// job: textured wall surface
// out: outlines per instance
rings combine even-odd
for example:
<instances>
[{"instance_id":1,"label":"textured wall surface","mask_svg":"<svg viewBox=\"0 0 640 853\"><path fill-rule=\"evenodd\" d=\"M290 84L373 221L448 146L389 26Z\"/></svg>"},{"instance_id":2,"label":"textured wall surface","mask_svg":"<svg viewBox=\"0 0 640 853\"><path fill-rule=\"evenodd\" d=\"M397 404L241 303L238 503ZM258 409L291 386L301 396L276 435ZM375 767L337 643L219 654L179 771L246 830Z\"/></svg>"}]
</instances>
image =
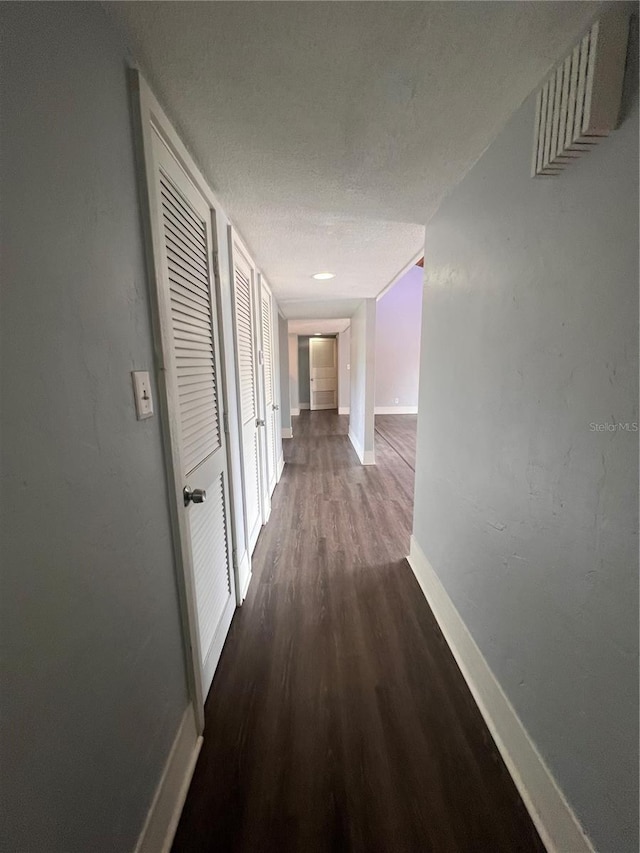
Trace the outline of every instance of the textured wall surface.
<instances>
[{"instance_id":1,"label":"textured wall surface","mask_svg":"<svg viewBox=\"0 0 640 853\"><path fill-rule=\"evenodd\" d=\"M310 348L309 346L310 336L298 335L298 365L299 387L299 401L301 405L305 404L308 408L310 404ZM338 337L334 334L327 333L326 337Z\"/></svg>"},{"instance_id":2,"label":"textured wall surface","mask_svg":"<svg viewBox=\"0 0 640 853\"><path fill-rule=\"evenodd\" d=\"M310 403L310 383L309 360L309 336L300 335L298 338L298 395L299 405L308 407Z\"/></svg>"},{"instance_id":3,"label":"textured wall surface","mask_svg":"<svg viewBox=\"0 0 640 853\"><path fill-rule=\"evenodd\" d=\"M375 380L375 335L376 303L375 299L363 300L360 307L353 315L351 321L350 360L350 412L349 431L363 452L373 455L374 449L374 402Z\"/></svg>"},{"instance_id":4,"label":"textured wall surface","mask_svg":"<svg viewBox=\"0 0 640 853\"><path fill-rule=\"evenodd\" d=\"M338 381L339 409L348 409L350 404L350 370L349 366L350 362L350 335L351 337L350 327L338 335Z\"/></svg>"},{"instance_id":5,"label":"textured wall surface","mask_svg":"<svg viewBox=\"0 0 640 853\"><path fill-rule=\"evenodd\" d=\"M299 410L298 385L298 346L297 335L291 333L288 337L289 363L289 373L290 407L292 412Z\"/></svg>"},{"instance_id":6,"label":"textured wall surface","mask_svg":"<svg viewBox=\"0 0 640 853\"><path fill-rule=\"evenodd\" d=\"M289 373L289 351L288 324L286 320L278 314L279 336L278 340L279 352L280 396L280 409L281 425L282 429L291 429L291 413Z\"/></svg>"},{"instance_id":7,"label":"textured wall surface","mask_svg":"<svg viewBox=\"0 0 640 853\"><path fill-rule=\"evenodd\" d=\"M158 416L138 423L135 416L130 370L154 369L126 74L126 54L99 4L2 4L2 233L3 257L2 354L2 646L2 850L59 853L110 853L133 850L187 702L186 686Z\"/></svg>"},{"instance_id":8,"label":"textured wall surface","mask_svg":"<svg viewBox=\"0 0 640 853\"><path fill-rule=\"evenodd\" d=\"M474 638L599 852L634 853L638 848L638 433L598 425L638 422L638 110L635 66L628 75L625 115L621 127L557 178L532 180L529 176L535 101L530 97L444 204L427 228L414 533Z\"/></svg>"},{"instance_id":9,"label":"textured wall surface","mask_svg":"<svg viewBox=\"0 0 640 853\"><path fill-rule=\"evenodd\" d=\"M416 266L411 269L377 302L376 321L376 372L375 405L385 407L413 407L418 405L418 388L420 353L420 338L423 283L424 270Z\"/></svg>"}]
</instances>

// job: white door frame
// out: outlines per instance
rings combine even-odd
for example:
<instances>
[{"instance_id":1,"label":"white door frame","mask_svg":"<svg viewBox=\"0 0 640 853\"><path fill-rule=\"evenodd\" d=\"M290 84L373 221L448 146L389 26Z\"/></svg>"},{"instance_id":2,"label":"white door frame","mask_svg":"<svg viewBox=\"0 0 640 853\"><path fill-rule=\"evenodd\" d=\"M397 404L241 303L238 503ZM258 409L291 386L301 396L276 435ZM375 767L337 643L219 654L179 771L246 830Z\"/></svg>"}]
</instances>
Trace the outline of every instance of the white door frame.
<instances>
[{"instance_id":1,"label":"white door frame","mask_svg":"<svg viewBox=\"0 0 640 853\"><path fill-rule=\"evenodd\" d=\"M194 575L189 554L189 533L183 508L183 482L176 416L169 403L163 341L166 337L158 293L163 282L162 256L163 237L156 212L156 163L153 148L153 134L157 134L176 159L209 207L212 219L211 224L217 329L220 353L224 350L225 331L220 309L220 284L217 258L218 254L216 216L223 215L221 206L197 167L143 78L136 69L130 73L137 152L139 156L138 173L151 306L159 409L162 427L164 458L167 475L170 514L189 694L193 704L198 735L204 731L204 703ZM226 426L227 389L230 376L223 364L219 364L220 411ZM228 439L226 445L229 488L238 488L240 484L234 482ZM235 552L234 508L232 498L228 503L233 552ZM237 572L233 560L230 567L238 605Z\"/></svg>"},{"instance_id":2,"label":"white door frame","mask_svg":"<svg viewBox=\"0 0 640 853\"><path fill-rule=\"evenodd\" d=\"M233 338L236 361L236 368L234 378L236 385L239 428L240 432L240 451L242 462L242 484L245 536L249 553L252 551L247 509L245 463L245 452L242 422L242 407L240 381L240 374L237 368L238 348L236 318L236 303L235 266L236 256L240 255L251 270L251 280L250 285L253 298L254 379L255 387L255 419L264 419L262 402L263 396L261 377L262 372L261 361L261 321L260 292L258 280L259 274L250 252L233 226L229 224L229 262L232 280L232 296L234 316ZM261 524L265 524L264 487L264 431L261 427L258 436L258 456L257 460L258 472L259 508ZM242 592L242 598L246 593L246 588Z\"/></svg>"},{"instance_id":3,"label":"white door frame","mask_svg":"<svg viewBox=\"0 0 640 853\"><path fill-rule=\"evenodd\" d=\"M334 356L336 375L336 389L335 393L336 401L336 407L319 406L316 410L339 408L339 357L337 336L332 336L328 335L318 336L309 336L309 378L310 394L309 409L313 412L313 387L312 366L312 342L316 341L332 340L334 347Z\"/></svg>"},{"instance_id":4,"label":"white door frame","mask_svg":"<svg viewBox=\"0 0 640 853\"><path fill-rule=\"evenodd\" d=\"M262 522L263 526L267 524L271 510L271 502L269 488L268 450L267 433L267 420L264 363L262 291L264 278L260 271L257 277L255 289L256 304L255 329L256 350L258 358L257 372L258 398L259 417L263 424L260 428L259 439L260 456L259 460L260 474L260 490L261 498L260 503Z\"/></svg>"},{"instance_id":5,"label":"white door frame","mask_svg":"<svg viewBox=\"0 0 640 853\"><path fill-rule=\"evenodd\" d=\"M277 331L274 327L274 314L277 327L277 314L274 310L274 301L272 291L262 273L260 277L261 339L262 362L261 366L263 397L263 417L265 421L264 437L266 488L265 497L268 501L268 513L270 513L271 505L271 496L278 479L278 458L272 458L269 445L269 431L273 431L273 452L276 457L278 436L277 421L279 414L279 405L276 387L278 380L276 373L276 347L278 342ZM266 398L266 366L264 332L264 310L263 299L265 295L268 301L270 319L271 339L271 405L268 406Z\"/></svg>"}]
</instances>

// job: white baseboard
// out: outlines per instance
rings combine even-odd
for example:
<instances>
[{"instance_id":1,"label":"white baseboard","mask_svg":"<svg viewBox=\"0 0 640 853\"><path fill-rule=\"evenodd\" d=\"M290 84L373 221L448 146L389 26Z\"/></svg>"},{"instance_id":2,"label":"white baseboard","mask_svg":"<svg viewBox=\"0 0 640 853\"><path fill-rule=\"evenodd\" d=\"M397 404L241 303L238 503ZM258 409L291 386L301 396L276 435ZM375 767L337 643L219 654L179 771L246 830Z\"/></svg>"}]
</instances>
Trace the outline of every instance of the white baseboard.
<instances>
[{"instance_id":1,"label":"white baseboard","mask_svg":"<svg viewBox=\"0 0 640 853\"><path fill-rule=\"evenodd\" d=\"M338 414L341 415L346 415L350 414L350 407L339 407L338 410Z\"/></svg>"},{"instance_id":2,"label":"white baseboard","mask_svg":"<svg viewBox=\"0 0 640 853\"><path fill-rule=\"evenodd\" d=\"M374 414L417 414L418 410L418 406L394 406L388 407L380 406L376 406L374 410Z\"/></svg>"},{"instance_id":3,"label":"white baseboard","mask_svg":"<svg viewBox=\"0 0 640 853\"><path fill-rule=\"evenodd\" d=\"M169 853L178 824L203 739L198 735L193 707L190 703L184 713L136 846L135 853Z\"/></svg>"},{"instance_id":4,"label":"white baseboard","mask_svg":"<svg viewBox=\"0 0 640 853\"><path fill-rule=\"evenodd\" d=\"M360 460L363 465L375 465L375 455L373 451L365 451L357 438L353 432L349 429L349 438Z\"/></svg>"},{"instance_id":5,"label":"white baseboard","mask_svg":"<svg viewBox=\"0 0 640 853\"><path fill-rule=\"evenodd\" d=\"M238 564L238 578L240 593L240 604L244 601L251 578L252 574L251 564L251 560L248 549L246 549Z\"/></svg>"},{"instance_id":6,"label":"white baseboard","mask_svg":"<svg viewBox=\"0 0 640 853\"><path fill-rule=\"evenodd\" d=\"M440 627L541 838L549 853L594 853L593 847L559 787L520 720L420 546L412 534L408 561Z\"/></svg>"},{"instance_id":7,"label":"white baseboard","mask_svg":"<svg viewBox=\"0 0 640 853\"><path fill-rule=\"evenodd\" d=\"M305 410L309 410L310 408L310 404L308 403L300 403L299 405L299 409L300 411Z\"/></svg>"},{"instance_id":8,"label":"white baseboard","mask_svg":"<svg viewBox=\"0 0 640 853\"><path fill-rule=\"evenodd\" d=\"M278 461L277 472L277 481L279 481L283 472L285 463L283 454L281 453Z\"/></svg>"},{"instance_id":9,"label":"white baseboard","mask_svg":"<svg viewBox=\"0 0 640 853\"><path fill-rule=\"evenodd\" d=\"M289 439L293 438L293 431L291 427L287 428L283 427L281 430L282 439Z\"/></svg>"},{"instance_id":10,"label":"white baseboard","mask_svg":"<svg viewBox=\"0 0 640 853\"><path fill-rule=\"evenodd\" d=\"M298 407L294 408L292 408L290 413L292 417L299 416L300 412L300 408Z\"/></svg>"},{"instance_id":11,"label":"white baseboard","mask_svg":"<svg viewBox=\"0 0 640 853\"><path fill-rule=\"evenodd\" d=\"M243 603L246 598L248 590L252 577L252 571L249 571L245 577L244 576L244 581L241 588L241 599Z\"/></svg>"}]
</instances>

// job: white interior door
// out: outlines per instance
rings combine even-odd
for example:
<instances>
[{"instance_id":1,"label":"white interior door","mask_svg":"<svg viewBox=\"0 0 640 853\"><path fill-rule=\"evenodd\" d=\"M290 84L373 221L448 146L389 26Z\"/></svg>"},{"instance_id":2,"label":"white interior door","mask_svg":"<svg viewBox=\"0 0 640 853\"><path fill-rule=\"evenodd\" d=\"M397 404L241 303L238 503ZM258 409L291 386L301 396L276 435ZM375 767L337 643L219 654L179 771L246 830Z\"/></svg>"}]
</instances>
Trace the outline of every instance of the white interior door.
<instances>
[{"instance_id":1,"label":"white interior door","mask_svg":"<svg viewBox=\"0 0 640 853\"><path fill-rule=\"evenodd\" d=\"M182 492L179 508L183 558L193 585L203 697L207 695L236 604L231 550L229 485L223 416L219 337L213 271L212 209L163 142L154 131L153 140L155 184L151 195L157 242L154 251L160 250L161 257L158 296L165 381L172 446L177 448L174 458L174 475Z\"/></svg>"},{"instance_id":2,"label":"white interior door","mask_svg":"<svg viewBox=\"0 0 640 853\"><path fill-rule=\"evenodd\" d=\"M310 401L310 410L337 409L337 347L335 338L310 337L309 342Z\"/></svg>"},{"instance_id":3,"label":"white interior door","mask_svg":"<svg viewBox=\"0 0 640 853\"><path fill-rule=\"evenodd\" d=\"M259 432L260 428L257 350L256 341L256 310L254 288L254 269L235 238L233 242L234 304L234 315L236 343L236 353L241 429L241 445L243 462L244 501L247 538L250 552L254 549L262 524L260 464L261 457Z\"/></svg>"},{"instance_id":4,"label":"white interior door","mask_svg":"<svg viewBox=\"0 0 640 853\"><path fill-rule=\"evenodd\" d=\"M278 406L275 401L275 385L276 379L274 373L275 362L274 353L273 314L272 294L263 279L261 285L262 317L262 336L265 414L266 446L266 474L269 496L273 493L277 479L276 432L276 419L279 415Z\"/></svg>"}]
</instances>

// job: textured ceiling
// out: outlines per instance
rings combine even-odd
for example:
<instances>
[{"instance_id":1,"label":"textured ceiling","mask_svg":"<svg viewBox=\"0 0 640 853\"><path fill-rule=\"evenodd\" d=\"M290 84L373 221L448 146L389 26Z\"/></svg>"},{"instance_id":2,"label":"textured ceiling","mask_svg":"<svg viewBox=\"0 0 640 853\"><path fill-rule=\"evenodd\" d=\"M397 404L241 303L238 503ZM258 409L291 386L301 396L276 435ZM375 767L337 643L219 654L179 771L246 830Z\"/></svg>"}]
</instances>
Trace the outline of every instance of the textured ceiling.
<instances>
[{"instance_id":1,"label":"textured ceiling","mask_svg":"<svg viewBox=\"0 0 640 853\"><path fill-rule=\"evenodd\" d=\"M290 320L288 324L288 330L289 334L305 335L314 335L318 333L327 335L336 334L345 330L350 324L350 318L327 320L322 319L318 320Z\"/></svg>"},{"instance_id":2,"label":"textured ceiling","mask_svg":"<svg viewBox=\"0 0 640 853\"><path fill-rule=\"evenodd\" d=\"M443 198L482 153L511 115L598 10L596 4L577 2L117 2L104 5L122 29L140 66L281 300L355 299L376 296L423 247L423 227ZM325 270L336 272L336 279L316 283L310 275Z\"/></svg>"}]
</instances>

